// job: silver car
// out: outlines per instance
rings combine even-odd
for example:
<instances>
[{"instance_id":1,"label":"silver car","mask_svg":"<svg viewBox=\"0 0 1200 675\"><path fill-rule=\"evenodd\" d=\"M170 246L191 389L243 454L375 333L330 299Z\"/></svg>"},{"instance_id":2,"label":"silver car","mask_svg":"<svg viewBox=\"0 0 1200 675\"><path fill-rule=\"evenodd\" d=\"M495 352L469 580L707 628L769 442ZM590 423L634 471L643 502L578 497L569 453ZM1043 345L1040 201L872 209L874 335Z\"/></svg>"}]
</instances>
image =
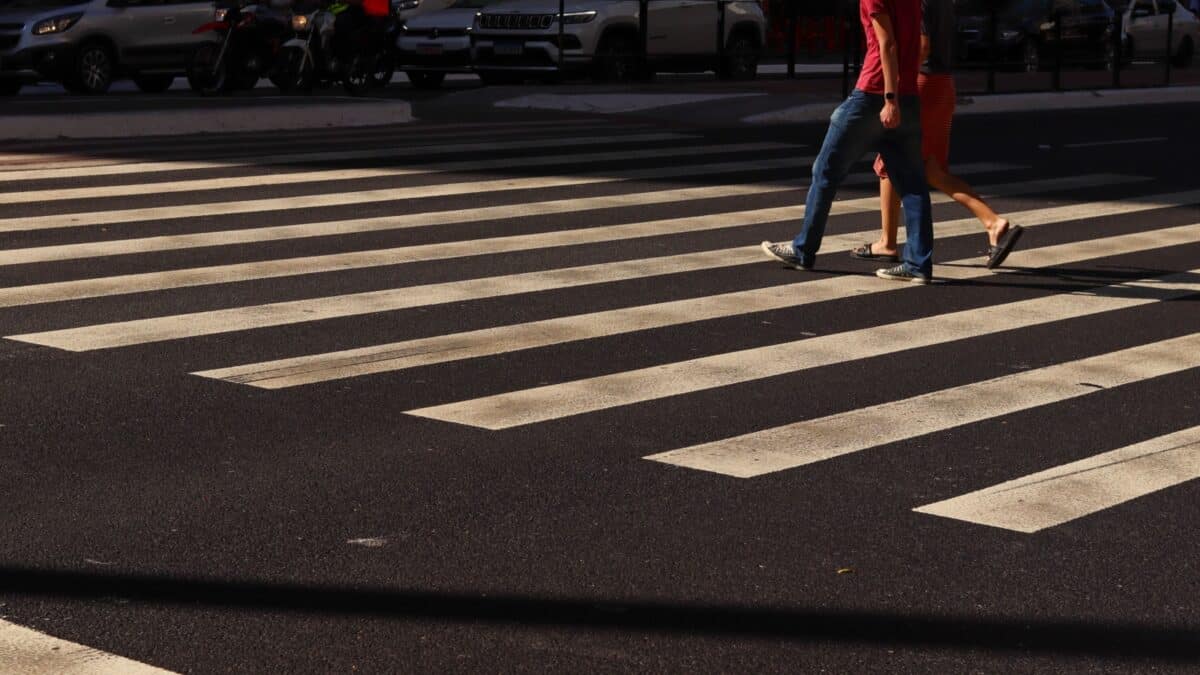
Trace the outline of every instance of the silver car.
<instances>
[{"instance_id":1,"label":"silver car","mask_svg":"<svg viewBox=\"0 0 1200 675\"><path fill-rule=\"evenodd\" d=\"M560 43L559 0L508 0L481 10L472 34L474 65L484 81L519 79L525 76L555 77L564 70L590 73L603 80L626 80L660 71L691 72L713 70L726 79L753 79L765 40L766 20L759 3L753 0L648 0L647 43L647 64L643 67L640 60L639 3L635 0L565 0Z\"/></svg>"},{"instance_id":2,"label":"silver car","mask_svg":"<svg viewBox=\"0 0 1200 675\"><path fill-rule=\"evenodd\" d=\"M1172 42L1170 56L1176 66L1185 67L1191 64L1197 47L1200 47L1200 20L1174 0L1134 0L1124 8L1122 25L1124 45L1127 57L1134 59L1161 59L1167 56L1167 38L1169 21Z\"/></svg>"},{"instance_id":3,"label":"silver car","mask_svg":"<svg viewBox=\"0 0 1200 675\"><path fill-rule=\"evenodd\" d=\"M216 7L211 0L0 0L0 95L15 95L24 83L42 80L58 81L73 93L97 94L106 92L115 78L129 75L141 90L149 92L166 91L177 75L184 74L189 55L209 37L193 34L193 30L212 19Z\"/></svg>"},{"instance_id":4,"label":"silver car","mask_svg":"<svg viewBox=\"0 0 1200 675\"><path fill-rule=\"evenodd\" d=\"M476 16L483 7L496 4L499 0L459 0L448 8L407 19L396 41L398 69L404 70L411 83L417 88L435 88L441 85L447 73L472 72L470 33L473 28Z\"/></svg>"}]
</instances>

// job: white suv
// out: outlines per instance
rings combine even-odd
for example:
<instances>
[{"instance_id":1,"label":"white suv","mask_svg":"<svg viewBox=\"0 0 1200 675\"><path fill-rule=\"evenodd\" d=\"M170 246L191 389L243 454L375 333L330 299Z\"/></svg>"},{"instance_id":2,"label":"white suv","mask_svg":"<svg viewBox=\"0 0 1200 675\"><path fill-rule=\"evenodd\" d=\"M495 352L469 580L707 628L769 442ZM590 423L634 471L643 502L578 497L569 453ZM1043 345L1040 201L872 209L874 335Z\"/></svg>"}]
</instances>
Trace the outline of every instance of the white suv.
<instances>
[{"instance_id":1,"label":"white suv","mask_svg":"<svg viewBox=\"0 0 1200 675\"><path fill-rule=\"evenodd\" d=\"M635 0L565 0L561 45L559 45L558 0L508 0L482 9L472 30L472 47L475 67L485 82L519 79L526 77L553 77L559 74L560 52L563 69L589 72L600 79L622 81L657 71L694 72L712 70L729 79L754 78L766 34L766 18L756 0L648 0L647 62L643 71L640 58L639 3Z\"/></svg>"}]
</instances>

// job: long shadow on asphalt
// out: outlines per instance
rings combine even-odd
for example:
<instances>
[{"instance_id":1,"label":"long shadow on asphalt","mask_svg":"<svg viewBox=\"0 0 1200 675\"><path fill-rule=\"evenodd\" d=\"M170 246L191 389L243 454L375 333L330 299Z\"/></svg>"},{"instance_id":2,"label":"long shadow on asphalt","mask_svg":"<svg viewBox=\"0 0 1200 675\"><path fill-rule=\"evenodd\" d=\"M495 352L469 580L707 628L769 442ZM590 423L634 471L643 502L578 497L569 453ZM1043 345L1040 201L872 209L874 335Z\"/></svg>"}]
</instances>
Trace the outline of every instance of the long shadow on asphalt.
<instances>
[{"instance_id":1,"label":"long shadow on asphalt","mask_svg":"<svg viewBox=\"0 0 1200 675\"><path fill-rule=\"evenodd\" d=\"M1006 651L1013 650L1051 654L1192 661L1200 657L1200 632L1184 628L1131 623L886 613L734 606L500 596L481 597L473 594L314 585L237 582L144 575L113 575L9 566L0 568L0 593L70 599L118 598L155 605L184 605L249 610L542 626L569 626L602 630L639 631L696 636L766 637L793 640Z\"/></svg>"}]
</instances>

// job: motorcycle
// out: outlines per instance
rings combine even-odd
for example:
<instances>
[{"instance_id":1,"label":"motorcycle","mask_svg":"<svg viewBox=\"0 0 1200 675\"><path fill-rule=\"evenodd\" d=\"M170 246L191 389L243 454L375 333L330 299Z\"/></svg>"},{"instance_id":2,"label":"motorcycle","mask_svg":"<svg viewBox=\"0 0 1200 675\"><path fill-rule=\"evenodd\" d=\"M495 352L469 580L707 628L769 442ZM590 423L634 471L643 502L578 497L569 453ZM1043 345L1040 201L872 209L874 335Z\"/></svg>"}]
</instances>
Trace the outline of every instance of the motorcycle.
<instances>
[{"instance_id":1,"label":"motorcycle","mask_svg":"<svg viewBox=\"0 0 1200 675\"><path fill-rule=\"evenodd\" d=\"M272 11L271 6L255 5L244 6L237 1L217 8L212 21L194 29L193 34L215 33L219 39L203 44L194 52L188 67L187 78L192 91L207 95L241 89L252 89L264 74L273 80L277 77L274 68L279 50L289 36L289 30L281 15Z\"/></svg>"},{"instance_id":2,"label":"motorcycle","mask_svg":"<svg viewBox=\"0 0 1200 675\"><path fill-rule=\"evenodd\" d=\"M307 13L295 13L292 18L292 27L295 37L284 44L279 55L277 86L281 91L309 91L317 84L342 84L347 93L356 96L364 95L374 88L386 86L394 75L395 65L390 36L395 29L393 17L367 17L347 3L337 2Z\"/></svg>"}]
</instances>

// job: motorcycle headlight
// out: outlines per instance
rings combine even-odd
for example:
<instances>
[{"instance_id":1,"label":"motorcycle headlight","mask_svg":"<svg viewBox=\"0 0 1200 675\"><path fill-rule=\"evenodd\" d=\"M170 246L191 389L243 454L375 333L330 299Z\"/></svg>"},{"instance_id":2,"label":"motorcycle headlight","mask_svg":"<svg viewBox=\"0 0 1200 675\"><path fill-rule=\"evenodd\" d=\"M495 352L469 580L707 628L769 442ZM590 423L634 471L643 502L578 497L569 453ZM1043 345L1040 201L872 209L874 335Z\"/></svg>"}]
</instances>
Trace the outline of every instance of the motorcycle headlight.
<instances>
[{"instance_id":1,"label":"motorcycle headlight","mask_svg":"<svg viewBox=\"0 0 1200 675\"><path fill-rule=\"evenodd\" d=\"M563 13L562 18L564 25L577 24L583 24L591 21L596 17L597 13L596 11L586 11L582 12Z\"/></svg>"},{"instance_id":2,"label":"motorcycle headlight","mask_svg":"<svg viewBox=\"0 0 1200 675\"><path fill-rule=\"evenodd\" d=\"M1007 42L1015 40L1020 37L1021 34L1020 31L1012 30L1003 30L999 32L999 39L1002 41Z\"/></svg>"},{"instance_id":3,"label":"motorcycle headlight","mask_svg":"<svg viewBox=\"0 0 1200 675\"><path fill-rule=\"evenodd\" d=\"M224 22L229 10L226 8L220 8L215 10L214 15L214 22Z\"/></svg>"},{"instance_id":4,"label":"motorcycle headlight","mask_svg":"<svg viewBox=\"0 0 1200 675\"><path fill-rule=\"evenodd\" d=\"M303 32L307 30L309 26L309 17L306 15L294 15L292 18L292 29L296 32Z\"/></svg>"},{"instance_id":5,"label":"motorcycle headlight","mask_svg":"<svg viewBox=\"0 0 1200 675\"><path fill-rule=\"evenodd\" d=\"M82 17L82 13L69 14L54 17L39 22L34 26L32 31L34 35L45 35L59 33L66 31L72 26Z\"/></svg>"}]
</instances>

